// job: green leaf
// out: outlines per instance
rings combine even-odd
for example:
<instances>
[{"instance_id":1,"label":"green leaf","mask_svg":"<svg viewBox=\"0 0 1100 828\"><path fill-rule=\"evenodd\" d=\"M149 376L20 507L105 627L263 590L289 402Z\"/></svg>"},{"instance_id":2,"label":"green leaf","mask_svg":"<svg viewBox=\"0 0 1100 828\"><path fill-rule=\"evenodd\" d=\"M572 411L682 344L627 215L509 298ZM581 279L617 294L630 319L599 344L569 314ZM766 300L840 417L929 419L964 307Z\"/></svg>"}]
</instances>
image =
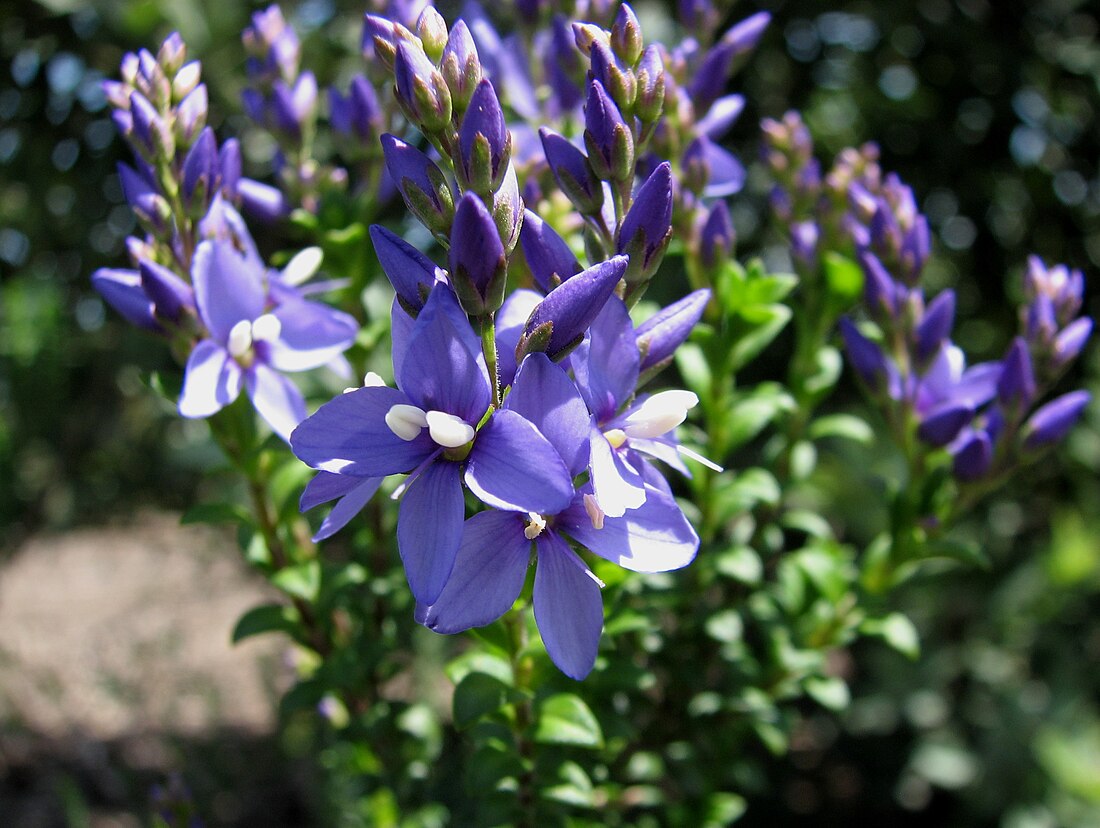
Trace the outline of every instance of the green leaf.
<instances>
[{"instance_id":1,"label":"green leaf","mask_svg":"<svg viewBox=\"0 0 1100 828\"><path fill-rule=\"evenodd\" d=\"M279 604L268 604L253 608L245 613L237 622L232 632L231 641L235 644L251 636L269 632L284 632L292 634L297 630L298 614L292 606Z\"/></svg>"},{"instance_id":2,"label":"green leaf","mask_svg":"<svg viewBox=\"0 0 1100 828\"><path fill-rule=\"evenodd\" d=\"M828 438L846 439L866 445L872 444L874 439L874 432L867 422L856 416L845 414L836 414L822 417L814 420L809 427L809 434L812 439L817 440Z\"/></svg>"},{"instance_id":3,"label":"green leaf","mask_svg":"<svg viewBox=\"0 0 1100 828\"><path fill-rule=\"evenodd\" d=\"M507 659L500 655L479 649L471 649L450 661L445 668L445 672L449 680L456 686L468 675L475 672L489 675L509 686L514 684L513 668Z\"/></svg>"},{"instance_id":4,"label":"green leaf","mask_svg":"<svg viewBox=\"0 0 1100 828\"><path fill-rule=\"evenodd\" d=\"M804 480L810 476L816 467L817 459L817 453L813 443L807 440L801 440L792 447L790 454L790 472L793 480Z\"/></svg>"},{"instance_id":5,"label":"green leaf","mask_svg":"<svg viewBox=\"0 0 1100 828\"><path fill-rule=\"evenodd\" d=\"M741 617L736 610L729 609L718 612L706 620L705 627L707 634L712 638L722 643L728 643L740 641L743 631L743 623Z\"/></svg>"},{"instance_id":6,"label":"green leaf","mask_svg":"<svg viewBox=\"0 0 1100 828\"><path fill-rule=\"evenodd\" d=\"M846 683L838 677L822 677L818 676L809 678L804 682L804 687L808 695L824 707L833 711L842 711L850 704L850 692Z\"/></svg>"},{"instance_id":7,"label":"green leaf","mask_svg":"<svg viewBox=\"0 0 1100 828\"><path fill-rule=\"evenodd\" d=\"M940 539L927 544L922 551L921 557L926 559L941 558L952 560L967 566L988 570L992 567L992 563L988 555L982 547L975 542L964 541L952 539Z\"/></svg>"},{"instance_id":8,"label":"green leaf","mask_svg":"<svg viewBox=\"0 0 1100 828\"><path fill-rule=\"evenodd\" d=\"M771 343L787 324L792 315L791 309L783 304L769 306L755 306L743 310L740 315L751 327L749 331L738 337L730 353L729 365L730 371L735 372L745 365Z\"/></svg>"},{"instance_id":9,"label":"green leaf","mask_svg":"<svg viewBox=\"0 0 1100 828\"><path fill-rule=\"evenodd\" d=\"M211 524L228 523L251 524L252 518L246 509L238 504L221 502L200 504L191 507L185 512L180 521L182 525L198 524L203 523Z\"/></svg>"},{"instance_id":10,"label":"green leaf","mask_svg":"<svg viewBox=\"0 0 1100 828\"><path fill-rule=\"evenodd\" d=\"M816 397L821 397L834 387L840 376L843 366L843 360L838 350L831 346L823 346L817 352L814 358L815 372L805 379L803 385L805 390Z\"/></svg>"},{"instance_id":11,"label":"green leaf","mask_svg":"<svg viewBox=\"0 0 1100 828\"><path fill-rule=\"evenodd\" d=\"M834 303L841 311L861 296L864 284L864 275L859 265L854 261L831 250L824 255L823 262L825 280Z\"/></svg>"},{"instance_id":12,"label":"green leaf","mask_svg":"<svg viewBox=\"0 0 1100 828\"><path fill-rule=\"evenodd\" d=\"M471 672L464 677L455 688L452 707L455 727L464 729L475 723L484 716L497 712L506 705L523 698L521 693L494 676L478 672Z\"/></svg>"},{"instance_id":13,"label":"green leaf","mask_svg":"<svg viewBox=\"0 0 1100 828\"><path fill-rule=\"evenodd\" d=\"M798 277L792 274L770 274L758 278L750 279L747 283L744 295L744 301L746 305L772 305L782 302L798 283Z\"/></svg>"},{"instance_id":14,"label":"green leaf","mask_svg":"<svg viewBox=\"0 0 1100 828\"><path fill-rule=\"evenodd\" d=\"M585 702L576 695L568 693L560 693L544 699L540 706L534 737L536 742L544 744L557 744L593 748L601 748L603 744L603 735L597 719Z\"/></svg>"},{"instance_id":15,"label":"green leaf","mask_svg":"<svg viewBox=\"0 0 1100 828\"><path fill-rule=\"evenodd\" d=\"M748 804L745 798L737 794L725 792L717 792L712 794L707 798L706 809L706 816L703 823L703 828L724 828L738 821L747 811Z\"/></svg>"},{"instance_id":16,"label":"green leaf","mask_svg":"<svg viewBox=\"0 0 1100 828\"><path fill-rule=\"evenodd\" d=\"M779 484L772 473L762 468L754 467L745 470L731 481L720 488L716 495L716 515L720 523L748 512L759 504L777 505L781 496Z\"/></svg>"},{"instance_id":17,"label":"green leaf","mask_svg":"<svg viewBox=\"0 0 1100 828\"><path fill-rule=\"evenodd\" d=\"M321 568L319 560L312 560L303 563L290 566L280 570L271 576L271 582L279 589L291 596L311 603L315 602L320 589L321 577Z\"/></svg>"},{"instance_id":18,"label":"green leaf","mask_svg":"<svg viewBox=\"0 0 1100 828\"><path fill-rule=\"evenodd\" d=\"M566 761L559 767L558 776L563 780L561 784L553 785L542 790L540 795L549 800L576 807L589 808L595 805L594 789L591 780L580 765L571 761Z\"/></svg>"},{"instance_id":19,"label":"green leaf","mask_svg":"<svg viewBox=\"0 0 1100 828\"><path fill-rule=\"evenodd\" d=\"M739 545L719 553L716 558L715 566L718 573L748 585L758 585L763 577L763 565L761 559L754 549L745 545Z\"/></svg>"},{"instance_id":20,"label":"green leaf","mask_svg":"<svg viewBox=\"0 0 1100 828\"><path fill-rule=\"evenodd\" d=\"M893 613L882 619L881 634L884 640L894 649L911 659L915 660L919 657L920 651L919 635L914 624L908 617L900 613Z\"/></svg>"},{"instance_id":21,"label":"green leaf","mask_svg":"<svg viewBox=\"0 0 1100 828\"><path fill-rule=\"evenodd\" d=\"M795 403L792 397L776 384L766 383L758 386L747 396L739 400L729 411L724 414L727 432L727 445L731 448L737 448L752 439L781 414L794 409Z\"/></svg>"},{"instance_id":22,"label":"green leaf","mask_svg":"<svg viewBox=\"0 0 1100 828\"><path fill-rule=\"evenodd\" d=\"M675 352L675 358L678 368L686 383L687 387L696 391L701 396L705 396L709 391L711 384L711 370L703 351L698 345L689 342L681 345Z\"/></svg>"}]
</instances>

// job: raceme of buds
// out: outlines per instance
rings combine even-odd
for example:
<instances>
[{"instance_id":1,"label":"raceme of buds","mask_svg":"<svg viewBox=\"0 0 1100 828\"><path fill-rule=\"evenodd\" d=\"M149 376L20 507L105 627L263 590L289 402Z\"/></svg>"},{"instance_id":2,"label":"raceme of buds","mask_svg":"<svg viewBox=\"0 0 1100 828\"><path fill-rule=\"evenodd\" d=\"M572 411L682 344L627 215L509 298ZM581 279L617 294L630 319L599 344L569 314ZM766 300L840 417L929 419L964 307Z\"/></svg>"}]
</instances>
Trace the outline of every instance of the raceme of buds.
<instances>
[{"instance_id":1,"label":"raceme of buds","mask_svg":"<svg viewBox=\"0 0 1100 828\"><path fill-rule=\"evenodd\" d=\"M459 132L459 156L455 172L460 173L464 187L486 198L501 186L511 155L512 142L495 89L489 79L484 79L478 85L471 98Z\"/></svg>"},{"instance_id":2,"label":"raceme of buds","mask_svg":"<svg viewBox=\"0 0 1100 828\"><path fill-rule=\"evenodd\" d=\"M460 200L457 206L450 238L449 263L452 284L463 310L472 317L483 317L496 311L502 305L506 286L507 262L505 251L492 216L480 198L468 191Z\"/></svg>"}]
</instances>

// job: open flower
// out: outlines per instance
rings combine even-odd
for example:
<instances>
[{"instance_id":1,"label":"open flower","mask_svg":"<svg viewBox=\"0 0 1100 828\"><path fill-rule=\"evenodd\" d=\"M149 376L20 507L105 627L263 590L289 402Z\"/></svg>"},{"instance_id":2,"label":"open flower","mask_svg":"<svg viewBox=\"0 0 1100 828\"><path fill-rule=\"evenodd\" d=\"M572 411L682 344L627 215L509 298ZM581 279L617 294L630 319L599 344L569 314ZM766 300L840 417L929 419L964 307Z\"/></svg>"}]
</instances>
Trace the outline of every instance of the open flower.
<instances>
[{"instance_id":1,"label":"open flower","mask_svg":"<svg viewBox=\"0 0 1100 828\"><path fill-rule=\"evenodd\" d=\"M347 393L324 405L296 429L290 441L295 455L314 468L359 479L384 477L402 472L410 475L397 492L402 498L398 521L398 544L411 590L418 601L429 605L438 598L449 576L461 538L465 506L461 482L486 504L499 508L552 513L564 508L573 496L572 478L557 452L529 420L510 410L491 411L491 387L477 339L448 284L437 284L410 331L401 357L395 348L395 372L398 388L373 385Z\"/></svg>"}]
</instances>

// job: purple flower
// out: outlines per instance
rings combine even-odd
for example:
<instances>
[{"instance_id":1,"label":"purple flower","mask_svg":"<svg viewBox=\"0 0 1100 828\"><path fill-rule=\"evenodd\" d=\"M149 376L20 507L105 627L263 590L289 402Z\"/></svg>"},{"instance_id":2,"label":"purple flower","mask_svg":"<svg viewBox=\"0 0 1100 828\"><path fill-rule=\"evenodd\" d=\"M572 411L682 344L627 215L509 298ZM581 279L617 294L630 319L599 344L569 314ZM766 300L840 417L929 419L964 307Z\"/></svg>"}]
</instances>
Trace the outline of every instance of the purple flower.
<instances>
[{"instance_id":1,"label":"purple flower","mask_svg":"<svg viewBox=\"0 0 1100 828\"><path fill-rule=\"evenodd\" d=\"M760 12L731 27L712 49L708 51L694 73L692 82L688 85L687 92L697 111L703 112L721 95L736 66L737 59L754 49L770 22L771 16L766 12Z\"/></svg>"},{"instance_id":2,"label":"purple flower","mask_svg":"<svg viewBox=\"0 0 1100 828\"><path fill-rule=\"evenodd\" d=\"M631 264L627 277L628 284L646 282L658 267L672 236L672 193L671 168L669 162L662 162L643 183L619 230L617 247L619 252L630 256Z\"/></svg>"},{"instance_id":3,"label":"purple flower","mask_svg":"<svg viewBox=\"0 0 1100 828\"><path fill-rule=\"evenodd\" d=\"M418 619L437 632L452 633L493 622L511 607L523 587L533 542L537 559L534 589L535 618L551 660L568 676L580 680L590 672L596 658L603 620L599 581L570 547L570 538L599 555L634 571L655 572L680 568L693 560L699 540L672 497L655 490L643 506L620 518L608 517L600 509L590 488L576 492L564 507L552 512L486 511L466 520L454 568L444 590L433 604L418 608ZM564 371L539 353L524 360L506 405L531 419L565 458L571 454L570 469L583 469L588 413Z\"/></svg>"},{"instance_id":4,"label":"purple flower","mask_svg":"<svg viewBox=\"0 0 1100 828\"><path fill-rule=\"evenodd\" d=\"M954 324L955 308L955 292L949 289L943 291L928 305L916 331L916 355L918 360L923 363L939 350L942 343L946 341Z\"/></svg>"},{"instance_id":5,"label":"purple flower","mask_svg":"<svg viewBox=\"0 0 1100 828\"><path fill-rule=\"evenodd\" d=\"M352 78L347 96L343 96L336 88L329 88L330 118L334 130L344 135L353 136L363 143L373 142L383 119L383 114L374 89L364 75L358 74Z\"/></svg>"},{"instance_id":6,"label":"purple flower","mask_svg":"<svg viewBox=\"0 0 1100 828\"><path fill-rule=\"evenodd\" d=\"M380 487L383 477L363 478L321 471L307 484L300 498L300 510L304 512L329 501L336 500L336 504L325 518L312 540L318 542L332 536L346 525L366 504Z\"/></svg>"},{"instance_id":7,"label":"purple flower","mask_svg":"<svg viewBox=\"0 0 1100 828\"><path fill-rule=\"evenodd\" d=\"M91 279L93 286L106 302L129 322L139 328L153 332L161 333L162 329L154 314L154 304L143 289L141 277L135 270L100 268L93 273Z\"/></svg>"},{"instance_id":8,"label":"purple flower","mask_svg":"<svg viewBox=\"0 0 1100 828\"><path fill-rule=\"evenodd\" d=\"M1021 337L1015 337L1003 362L1003 370L997 388L998 398L1005 407L1023 410L1030 406L1037 392L1030 355L1026 341Z\"/></svg>"},{"instance_id":9,"label":"purple flower","mask_svg":"<svg viewBox=\"0 0 1100 828\"><path fill-rule=\"evenodd\" d=\"M394 363L398 388L372 386L351 391L327 403L297 428L290 441L296 456L315 468L360 479L407 473L398 520L398 543L410 587L418 602L430 604L437 600L450 574L461 538L464 510L462 480L475 495L492 507L522 511L555 512L567 505L573 494L572 480L558 453L527 419L509 410L497 410L476 430L489 408L492 392L478 340L448 287L439 284L432 292Z\"/></svg>"},{"instance_id":10,"label":"purple flower","mask_svg":"<svg viewBox=\"0 0 1100 828\"><path fill-rule=\"evenodd\" d=\"M210 240L200 243L193 260L192 277L198 314L209 335L195 346L187 362L179 407L181 416L197 418L208 417L235 400L243 383L257 410L277 434L286 439L305 415L305 403L299 391L279 371L304 371L327 364L353 343L358 326L351 317L319 304L295 299L269 308L263 267L240 253L230 242Z\"/></svg>"}]
</instances>

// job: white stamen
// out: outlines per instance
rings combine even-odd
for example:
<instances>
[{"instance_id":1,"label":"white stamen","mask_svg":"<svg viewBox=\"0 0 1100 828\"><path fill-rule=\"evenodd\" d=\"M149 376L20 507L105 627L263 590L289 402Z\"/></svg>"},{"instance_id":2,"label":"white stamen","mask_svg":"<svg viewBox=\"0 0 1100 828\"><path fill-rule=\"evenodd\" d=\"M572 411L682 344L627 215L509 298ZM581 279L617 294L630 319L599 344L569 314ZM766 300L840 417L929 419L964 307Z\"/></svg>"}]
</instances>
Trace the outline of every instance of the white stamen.
<instances>
[{"instance_id":1,"label":"white stamen","mask_svg":"<svg viewBox=\"0 0 1100 828\"><path fill-rule=\"evenodd\" d=\"M360 390L358 387L347 387L343 389L342 393L345 394Z\"/></svg>"},{"instance_id":2,"label":"white stamen","mask_svg":"<svg viewBox=\"0 0 1100 828\"><path fill-rule=\"evenodd\" d=\"M595 497L589 493L584 493L583 500L584 507L594 529L599 530L603 528L604 524L605 514L599 505Z\"/></svg>"},{"instance_id":3,"label":"white stamen","mask_svg":"<svg viewBox=\"0 0 1100 828\"><path fill-rule=\"evenodd\" d=\"M416 406L405 404L395 404L390 408L385 417L386 424L394 434L403 440L412 442L420 433L422 428L428 425L425 412Z\"/></svg>"},{"instance_id":4,"label":"white stamen","mask_svg":"<svg viewBox=\"0 0 1100 828\"><path fill-rule=\"evenodd\" d=\"M364 376L363 387L385 387L386 383L378 373L371 371Z\"/></svg>"},{"instance_id":5,"label":"white stamen","mask_svg":"<svg viewBox=\"0 0 1100 828\"><path fill-rule=\"evenodd\" d=\"M446 448L457 448L468 443L474 438L475 429L459 417L445 412L435 410L426 412L426 422L431 437L437 444Z\"/></svg>"},{"instance_id":6,"label":"white stamen","mask_svg":"<svg viewBox=\"0 0 1100 828\"><path fill-rule=\"evenodd\" d=\"M281 333L281 323L279 319L272 314L268 313L262 315L252 322L252 327L251 334L253 341L261 341L272 342L278 339Z\"/></svg>"},{"instance_id":7,"label":"white stamen","mask_svg":"<svg viewBox=\"0 0 1100 828\"><path fill-rule=\"evenodd\" d=\"M253 339L252 330L252 323L248 320L240 320L231 328L228 339L227 348L229 352L234 358L238 358L247 353L252 346Z\"/></svg>"},{"instance_id":8,"label":"white stamen","mask_svg":"<svg viewBox=\"0 0 1100 828\"><path fill-rule=\"evenodd\" d=\"M698 396L692 392L684 390L669 390L655 394L647 399L633 412L626 419L623 430L628 437L651 438L665 434L684 422L688 410L698 404Z\"/></svg>"},{"instance_id":9,"label":"white stamen","mask_svg":"<svg viewBox=\"0 0 1100 828\"><path fill-rule=\"evenodd\" d=\"M546 527L546 519L541 515L534 512L528 512L530 521L523 531L526 539L533 540L539 536Z\"/></svg>"},{"instance_id":10,"label":"white stamen","mask_svg":"<svg viewBox=\"0 0 1100 828\"><path fill-rule=\"evenodd\" d=\"M300 285L313 276L319 269L323 259L323 253L320 247L314 246L303 249L292 258L282 270L281 275L284 283L294 286Z\"/></svg>"},{"instance_id":11,"label":"white stamen","mask_svg":"<svg viewBox=\"0 0 1100 828\"><path fill-rule=\"evenodd\" d=\"M694 451L682 445L677 445L677 451L681 454L719 473L723 472L724 468Z\"/></svg>"},{"instance_id":12,"label":"white stamen","mask_svg":"<svg viewBox=\"0 0 1100 828\"><path fill-rule=\"evenodd\" d=\"M606 587L606 584L600 579L589 569L585 568L585 574L589 577L602 589Z\"/></svg>"}]
</instances>

